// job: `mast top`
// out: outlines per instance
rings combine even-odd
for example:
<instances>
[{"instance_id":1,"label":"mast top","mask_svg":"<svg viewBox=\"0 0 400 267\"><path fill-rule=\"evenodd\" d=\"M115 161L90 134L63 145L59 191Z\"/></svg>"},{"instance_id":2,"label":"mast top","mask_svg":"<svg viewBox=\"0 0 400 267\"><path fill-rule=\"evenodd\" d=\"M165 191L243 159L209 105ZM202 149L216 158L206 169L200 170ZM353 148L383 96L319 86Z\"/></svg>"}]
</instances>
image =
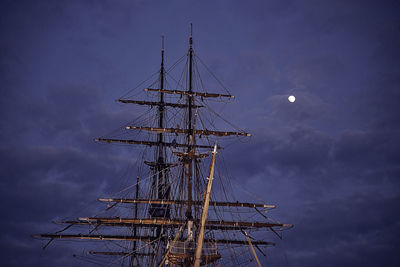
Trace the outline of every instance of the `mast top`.
<instances>
[{"instance_id":1,"label":"mast top","mask_svg":"<svg viewBox=\"0 0 400 267\"><path fill-rule=\"evenodd\" d=\"M190 24L190 48L192 48L193 40L192 36L193 34L193 26L191 22Z\"/></svg>"},{"instance_id":2,"label":"mast top","mask_svg":"<svg viewBox=\"0 0 400 267\"><path fill-rule=\"evenodd\" d=\"M162 51L164 51L164 37L166 36L163 35L161 36L162 40Z\"/></svg>"}]
</instances>

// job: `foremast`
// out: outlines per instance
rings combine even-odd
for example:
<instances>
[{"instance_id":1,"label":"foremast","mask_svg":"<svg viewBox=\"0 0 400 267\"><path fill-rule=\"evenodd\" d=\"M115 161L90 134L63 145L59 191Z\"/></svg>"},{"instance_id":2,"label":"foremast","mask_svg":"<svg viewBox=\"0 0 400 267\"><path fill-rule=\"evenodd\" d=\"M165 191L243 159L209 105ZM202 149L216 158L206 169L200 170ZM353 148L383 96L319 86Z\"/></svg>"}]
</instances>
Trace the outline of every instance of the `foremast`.
<instances>
[{"instance_id":1,"label":"foremast","mask_svg":"<svg viewBox=\"0 0 400 267\"><path fill-rule=\"evenodd\" d=\"M165 167L165 156L166 152L165 151L163 134L161 131L158 135L157 156L157 166L156 170L158 175L158 190L157 195L158 199L168 199L167 188L167 175ZM164 128L164 111L165 107L164 106L165 102L164 101L164 93L160 91L159 96L160 94L159 101L160 105L158 105L158 124L159 128ZM162 38L161 60L160 77L160 89L164 89L165 74L164 59L164 35Z\"/></svg>"}]
</instances>

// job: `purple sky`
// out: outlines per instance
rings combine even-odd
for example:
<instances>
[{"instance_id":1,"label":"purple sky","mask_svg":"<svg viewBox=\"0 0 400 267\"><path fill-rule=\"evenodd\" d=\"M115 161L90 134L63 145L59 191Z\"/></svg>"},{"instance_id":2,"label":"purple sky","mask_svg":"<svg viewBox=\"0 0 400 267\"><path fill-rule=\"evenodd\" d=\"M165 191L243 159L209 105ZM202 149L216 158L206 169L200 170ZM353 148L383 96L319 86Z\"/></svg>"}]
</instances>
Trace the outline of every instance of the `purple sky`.
<instances>
[{"instance_id":1,"label":"purple sky","mask_svg":"<svg viewBox=\"0 0 400 267\"><path fill-rule=\"evenodd\" d=\"M400 266L400 218L399 211L400 189L400 109L398 105L400 98L400 5L398 1L285 1L50 1L4 1L0 2L0 37L1 116L0 181L1 219L0 247L3 266L81 266L85 264L71 257L77 246L69 243L53 244L42 253L43 243L31 238L30 234L53 231L60 228L51 224L53 219L74 215L85 215L86 202L96 204L96 199L118 188L118 178L124 170L124 163L117 157L127 157L130 150L94 143L93 139L118 127L132 119L129 109L113 101L159 68L160 35L166 35L166 64L170 64L185 53L188 47L189 24L194 23L195 50L237 98L223 116L254 134L249 142L230 146L225 159L236 182L279 208L270 213L281 221L295 224L295 228L285 233L284 243L267 252L273 255L261 260L270 266ZM292 104L287 101L288 94L296 95L296 102Z\"/></svg>"}]
</instances>

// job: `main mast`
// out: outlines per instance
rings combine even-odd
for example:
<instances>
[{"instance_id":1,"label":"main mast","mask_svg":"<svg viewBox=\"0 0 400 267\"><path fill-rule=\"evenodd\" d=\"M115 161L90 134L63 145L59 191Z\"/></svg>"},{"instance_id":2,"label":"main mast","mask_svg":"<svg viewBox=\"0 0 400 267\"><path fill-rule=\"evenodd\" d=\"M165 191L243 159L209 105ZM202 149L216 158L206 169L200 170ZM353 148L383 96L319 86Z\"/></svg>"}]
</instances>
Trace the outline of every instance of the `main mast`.
<instances>
[{"instance_id":1,"label":"main mast","mask_svg":"<svg viewBox=\"0 0 400 267\"><path fill-rule=\"evenodd\" d=\"M193 99L192 92L193 92L192 88L193 56L193 49L192 44L193 46L192 31L192 24L191 27L191 32L189 42L190 45L189 50L189 71L188 92L187 96L188 114L188 128L187 143L188 147L187 148L187 157L185 160L186 164L188 188L187 186L188 204L186 213L186 217L189 222L192 218L192 186L193 164L193 157L192 155L194 151L194 134L192 126L192 111Z\"/></svg>"},{"instance_id":2,"label":"main mast","mask_svg":"<svg viewBox=\"0 0 400 267\"><path fill-rule=\"evenodd\" d=\"M188 51L189 59L188 73L189 78L188 82L187 107L188 107L187 114L188 114L187 121L187 152L185 157L183 158L184 162L185 173L187 178L187 208L185 213L187 224L187 242L193 242L194 233L193 232L193 224L192 203L193 199L192 198L193 169L194 143L194 133L192 123L192 112L193 98L192 94L193 66L193 54L192 23L191 26L191 31L189 41L189 53ZM190 257L184 259L184 266L191 266L193 261Z\"/></svg>"}]
</instances>

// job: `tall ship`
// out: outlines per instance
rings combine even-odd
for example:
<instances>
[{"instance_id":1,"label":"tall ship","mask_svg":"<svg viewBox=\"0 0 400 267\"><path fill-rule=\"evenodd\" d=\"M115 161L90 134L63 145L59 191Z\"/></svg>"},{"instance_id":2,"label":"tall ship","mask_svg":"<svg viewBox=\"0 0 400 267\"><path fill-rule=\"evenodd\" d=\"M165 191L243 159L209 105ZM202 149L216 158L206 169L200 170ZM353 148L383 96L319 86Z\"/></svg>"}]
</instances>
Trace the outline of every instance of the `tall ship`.
<instances>
[{"instance_id":1,"label":"tall ship","mask_svg":"<svg viewBox=\"0 0 400 267\"><path fill-rule=\"evenodd\" d=\"M241 202L235 198L234 193L241 189L225 171L226 167L223 156L236 141L249 138L250 134L244 131L225 119L213 109L213 105L224 105L233 101L234 97L195 53L191 31L187 53L167 68L164 62L164 38L162 43L160 68L155 74L119 99L118 102L129 105L140 105L145 111L133 121L111 134L94 139L98 142L136 146L134 156L138 171L128 177L130 181L127 186L114 195L97 199L104 205L103 211L94 216L55 221L60 225L60 230L56 232L36 235L34 237L46 240L44 249L54 240L83 240L90 241L90 250L85 249L84 253L74 256L94 266L231 266L261 266L260 257L265 256L267 248L276 245L269 238L282 238L282 231L293 226L270 219L268 211L276 206L262 201L250 202Z\"/></svg>"}]
</instances>

